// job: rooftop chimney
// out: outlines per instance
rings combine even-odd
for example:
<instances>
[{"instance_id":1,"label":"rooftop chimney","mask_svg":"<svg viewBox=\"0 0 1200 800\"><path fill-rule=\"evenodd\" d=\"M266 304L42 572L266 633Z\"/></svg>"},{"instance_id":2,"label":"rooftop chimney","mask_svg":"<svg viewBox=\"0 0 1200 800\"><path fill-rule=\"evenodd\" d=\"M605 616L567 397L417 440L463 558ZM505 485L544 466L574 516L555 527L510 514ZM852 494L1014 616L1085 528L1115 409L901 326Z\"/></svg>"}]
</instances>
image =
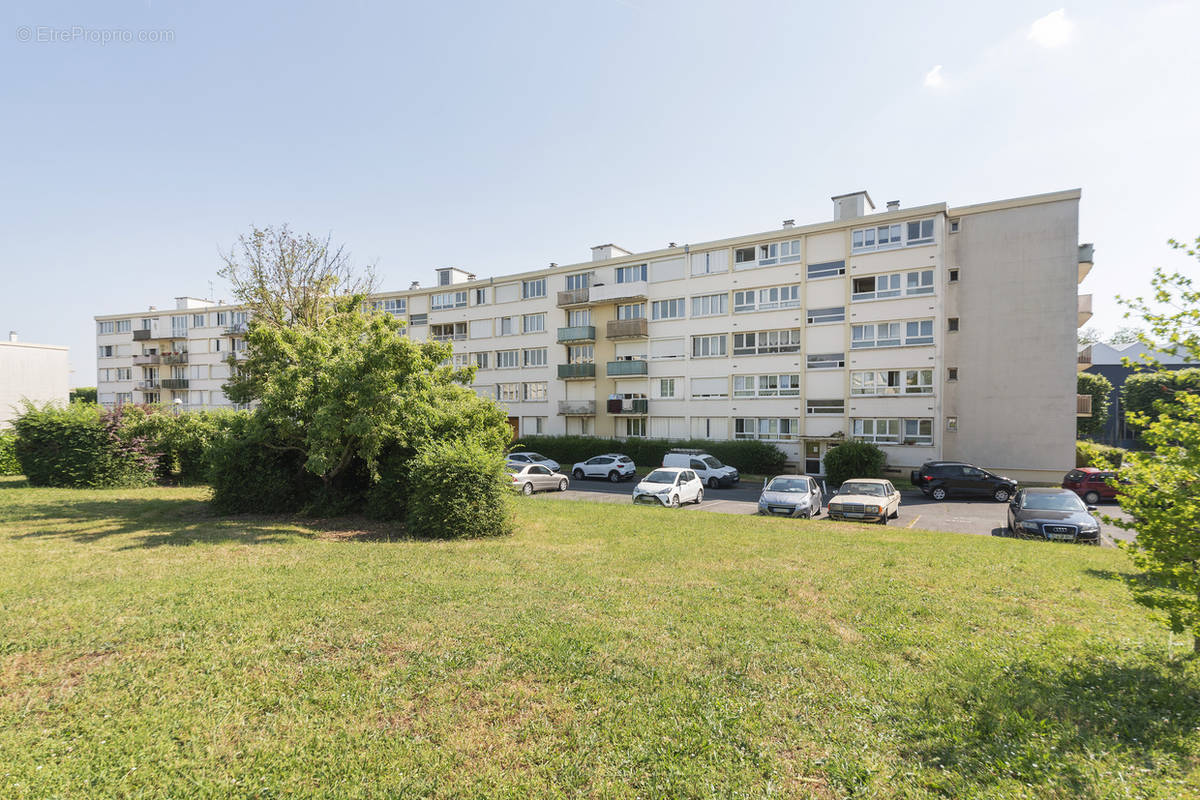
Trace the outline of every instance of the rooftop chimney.
<instances>
[{"instance_id":1,"label":"rooftop chimney","mask_svg":"<svg viewBox=\"0 0 1200 800\"><path fill-rule=\"evenodd\" d=\"M795 219L787 219L782 221L782 227L786 229L795 227Z\"/></svg>"},{"instance_id":2,"label":"rooftop chimney","mask_svg":"<svg viewBox=\"0 0 1200 800\"><path fill-rule=\"evenodd\" d=\"M863 216L865 212L865 207L869 206L871 210L876 209L867 192L861 191L832 197L834 205L834 221L847 220Z\"/></svg>"},{"instance_id":3,"label":"rooftop chimney","mask_svg":"<svg viewBox=\"0 0 1200 800\"><path fill-rule=\"evenodd\" d=\"M9 336L9 342L18 342L18 335L17 331L11 331L10 329Z\"/></svg>"},{"instance_id":4,"label":"rooftop chimney","mask_svg":"<svg viewBox=\"0 0 1200 800\"><path fill-rule=\"evenodd\" d=\"M592 247L592 261L601 261L625 255L632 255L631 252L613 244L609 243Z\"/></svg>"},{"instance_id":5,"label":"rooftop chimney","mask_svg":"<svg viewBox=\"0 0 1200 800\"><path fill-rule=\"evenodd\" d=\"M420 287L419 281L412 281L409 288L409 291L413 291L419 289Z\"/></svg>"},{"instance_id":6,"label":"rooftop chimney","mask_svg":"<svg viewBox=\"0 0 1200 800\"><path fill-rule=\"evenodd\" d=\"M888 212L898 211L900 207L900 201L897 200L887 201L886 207Z\"/></svg>"}]
</instances>

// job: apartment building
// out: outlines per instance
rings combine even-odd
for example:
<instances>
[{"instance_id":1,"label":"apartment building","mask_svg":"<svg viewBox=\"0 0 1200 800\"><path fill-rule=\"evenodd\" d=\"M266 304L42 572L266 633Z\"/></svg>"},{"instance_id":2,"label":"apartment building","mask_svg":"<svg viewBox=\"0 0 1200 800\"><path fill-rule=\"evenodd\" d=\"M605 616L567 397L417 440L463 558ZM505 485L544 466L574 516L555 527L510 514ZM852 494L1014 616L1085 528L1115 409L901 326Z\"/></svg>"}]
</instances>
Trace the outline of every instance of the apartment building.
<instances>
[{"instance_id":1,"label":"apartment building","mask_svg":"<svg viewBox=\"0 0 1200 800\"><path fill-rule=\"evenodd\" d=\"M70 369L68 361L68 348L64 346L20 342L17 332L11 331L6 341L0 341L0 430L6 429L19 415L24 402L28 401L40 406L50 403L62 406L68 402Z\"/></svg>"},{"instance_id":2,"label":"apartment building","mask_svg":"<svg viewBox=\"0 0 1200 800\"><path fill-rule=\"evenodd\" d=\"M866 191L835 196L832 220L799 226L791 220L770 231L634 254L610 243L593 247L589 261L482 280L460 268L438 268L436 286L378 293L371 302L405 322L407 335L453 342L455 363L477 366L474 389L506 407L515 435L568 434L626 437L756 439L779 445L796 469L821 475L826 450L850 437L876 442L887 452L890 467L902 470L939 457L966 460L1028 480L1056 480L1074 464L1076 329L1090 314L1090 296L1078 296L1078 286L1091 266L1091 245L1078 245L1078 189L954 208L944 203L902 208L895 201L879 214ZM178 297L173 311L97 316L101 402L168 402L191 408L227 404L219 385L228 377L228 357L243 352L244 312L209 301Z\"/></svg>"}]
</instances>

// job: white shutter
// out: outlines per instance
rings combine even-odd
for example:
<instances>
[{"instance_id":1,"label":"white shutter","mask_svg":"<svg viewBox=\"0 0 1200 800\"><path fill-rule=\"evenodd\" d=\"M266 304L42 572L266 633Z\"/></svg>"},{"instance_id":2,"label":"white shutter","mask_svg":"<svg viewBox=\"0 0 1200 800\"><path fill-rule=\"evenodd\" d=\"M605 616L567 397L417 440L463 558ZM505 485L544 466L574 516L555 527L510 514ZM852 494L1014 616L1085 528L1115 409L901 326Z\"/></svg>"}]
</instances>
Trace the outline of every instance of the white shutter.
<instances>
[{"instance_id":1,"label":"white shutter","mask_svg":"<svg viewBox=\"0 0 1200 800\"><path fill-rule=\"evenodd\" d=\"M685 355L686 340L683 338L667 339L650 340L649 345L649 355L651 359L683 358Z\"/></svg>"},{"instance_id":2,"label":"white shutter","mask_svg":"<svg viewBox=\"0 0 1200 800\"><path fill-rule=\"evenodd\" d=\"M729 392L729 379L726 377L711 377L707 378L693 378L691 382L691 396L694 398L699 398L703 399L704 396L727 396Z\"/></svg>"},{"instance_id":3,"label":"white shutter","mask_svg":"<svg viewBox=\"0 0 1200 800\"><path fill-rule=\"evenodd\" d=\"M470 338L486 338L492 336L493 326L493 321L488 319L470 321L469 332Z\"/></svg>"},{"instance_id":4,"label":"white shutter","mask_svg":"<svg viewBox=\"0 0 1200 800\"><path fill-rule=\"evenodd\" d=\"M647 350L647 346L645 342L639 341L631 341L629 342L617 342L615 345L615 355L618 360L629 357L645 357Z\"/></svg>"},{"instance_id":5,"label":"white shutter","mask_svg":"<svg viewBox=\"0 0 1200 800\"><path fill-rule=\"evenodd\" d=\"M684 259L681 257L649 263L648 271L649 282L657 282L681 279L684 277Z\"/></svg>"},{"instance_id":6,"label":"white shutter","mask_svg":"<svg viewBox=\"0 0 1200 800\"><path fill-rule=\"evenodd\" d=\"M665 439L670 437L669 418L661 417L653 417L649 418L648 435L651 438Z\"/></svg>"}]
</instances>

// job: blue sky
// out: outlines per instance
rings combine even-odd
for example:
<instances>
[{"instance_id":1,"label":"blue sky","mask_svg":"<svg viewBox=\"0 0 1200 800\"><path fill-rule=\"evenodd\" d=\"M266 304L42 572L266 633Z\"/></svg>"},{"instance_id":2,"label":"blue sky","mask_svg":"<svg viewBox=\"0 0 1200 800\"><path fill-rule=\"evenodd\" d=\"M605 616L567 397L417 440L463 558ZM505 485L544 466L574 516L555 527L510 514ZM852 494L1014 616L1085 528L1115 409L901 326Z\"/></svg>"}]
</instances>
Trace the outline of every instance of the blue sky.
<instances>
[{"instance_id":1,"label":"blue sky","mask_svg":"<svg viewBox=\"0 0 1200 800\"><path fill-rule=\"evenodd\" d=\"M830 195L866 188L877 202L963 204L1081 186L1081 241L1096 242L1096 268L1081 289L1095 294L1096 324L1107 331L1123 324L1112 295L1144 291L1153 266L1188 267L1164 240L1200 235L1200 106L1195 101L1200 75L1200 3L1099 3L1062 7L1057 2L824 4L634 0L534 2L347 3L17 2L6 3L0 39L3 175L0 226L7 252L0 295L0 328L18 330L23 340L71 345L75 385L94 384L94 315L168 305L177 294L208 295L223 250L250 226L283 222L345 242L360 263L375 262L385 289L430 282L434 267L457 264L483 276L588 259L590 245L612 241L634 251L772 228L786 217L806 224L831 217Z\"/></svg>"}]
</instances>

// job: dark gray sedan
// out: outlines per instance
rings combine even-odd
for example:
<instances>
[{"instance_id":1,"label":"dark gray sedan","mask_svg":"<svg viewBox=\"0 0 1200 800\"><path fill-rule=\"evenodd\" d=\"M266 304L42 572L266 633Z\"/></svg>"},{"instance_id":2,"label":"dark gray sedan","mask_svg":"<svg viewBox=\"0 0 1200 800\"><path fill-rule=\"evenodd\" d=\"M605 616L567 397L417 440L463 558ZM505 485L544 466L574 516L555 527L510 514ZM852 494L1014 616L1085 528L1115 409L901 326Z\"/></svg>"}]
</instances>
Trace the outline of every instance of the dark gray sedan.
<instances>
[{"instance_id":1,"label":"dark gray sedan","mask_svg":"<svg viewBox=\"0 0 1200 800\"><path fill-rule=\"evenodd\" d=\"M1007 528L1009 532L1018 536L1042 539L1052 541L1079 542L1100 544L1100 528L1098 520L1091 513L1097 509L1093 506L1086 506L1073 491L1060 488L1027 488L1019 490L1009 503Z\"/></svg>"}]
</instances>

